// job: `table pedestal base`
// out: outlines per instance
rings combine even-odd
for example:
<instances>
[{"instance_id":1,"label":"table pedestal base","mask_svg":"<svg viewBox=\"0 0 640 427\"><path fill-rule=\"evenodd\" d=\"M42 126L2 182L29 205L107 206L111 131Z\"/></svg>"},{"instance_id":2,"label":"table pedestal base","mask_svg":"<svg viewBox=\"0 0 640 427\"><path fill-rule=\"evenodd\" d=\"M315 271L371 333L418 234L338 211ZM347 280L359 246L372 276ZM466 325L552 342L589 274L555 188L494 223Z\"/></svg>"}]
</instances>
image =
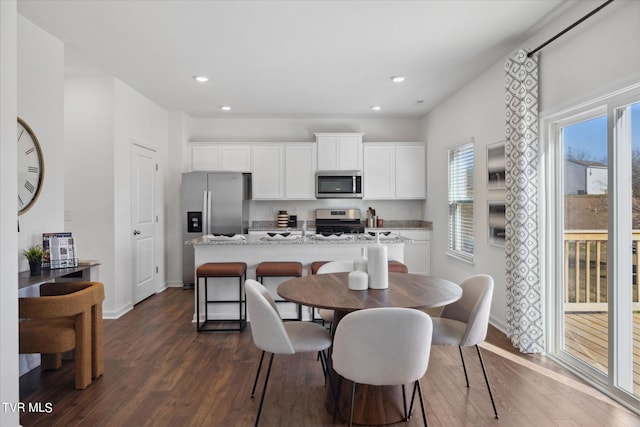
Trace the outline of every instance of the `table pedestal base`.
<instances>
[{"instance_id":1,"label":"table pedestal base","mask_svg":"<svg viewBox=\"0 0 640 427\"><path fill-rule=\"evenodd\" d=\"M373 386L357 384L355 393L353 423L368 426L391 424L404 421L404 413L401 386ZM340 393L340 399L338 403L338 417L348 423L351 409L350 401L351 401L352 382L343 378ZM335 405L334 399L329 389L325 399L325 409L333 416ZM411 386L405 386L407 397L407 408L410 403L411 393L413 389ZM333 371L336 388L338 377Z\"/></svg>"}]
</instances>

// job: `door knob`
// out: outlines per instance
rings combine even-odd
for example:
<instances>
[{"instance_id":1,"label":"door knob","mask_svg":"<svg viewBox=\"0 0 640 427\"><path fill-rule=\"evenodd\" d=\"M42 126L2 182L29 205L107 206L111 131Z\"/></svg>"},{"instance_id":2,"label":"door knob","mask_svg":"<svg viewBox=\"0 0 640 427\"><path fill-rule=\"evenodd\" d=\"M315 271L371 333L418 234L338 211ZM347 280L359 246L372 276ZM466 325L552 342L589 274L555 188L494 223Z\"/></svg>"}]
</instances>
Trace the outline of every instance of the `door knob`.
<instances>
[{"instance_id":1,"label":"door knob","mask_svg":"<svg viewBox=\"0 0 640 427\"><path fill-rule=\"evenodd\" d=\"M138 235L141 234L141 231L137 230L134 230L133 233L134 235Z\"/></svg>"}]
</instances>

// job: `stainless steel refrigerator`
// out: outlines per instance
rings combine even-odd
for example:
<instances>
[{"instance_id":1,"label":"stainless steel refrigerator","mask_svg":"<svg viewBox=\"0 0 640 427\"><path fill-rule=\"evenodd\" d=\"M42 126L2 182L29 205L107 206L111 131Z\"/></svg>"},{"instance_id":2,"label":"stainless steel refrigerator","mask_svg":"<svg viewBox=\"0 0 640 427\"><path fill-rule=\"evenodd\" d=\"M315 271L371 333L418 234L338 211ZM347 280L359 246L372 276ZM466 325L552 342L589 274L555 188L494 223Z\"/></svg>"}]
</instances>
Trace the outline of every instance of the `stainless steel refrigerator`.
<instances>
[{"instance_id":1,"label":"stainless steel refrigerator","mask_svg":"<svg viewBox=\"0 0 640 427\"><path fill-rule=\"evenodd\" d=\"M249 204L251 197L251 175L246 173L224 172L191 172L182 174L181 206L182 212L182 230L183 242L209 234L220 233L229 233L244 234L248 233L249 213ZM194 282L194 251L192 246L182 244L182 273L184 286L191 286Z\"/></svg>"}]
</instances>

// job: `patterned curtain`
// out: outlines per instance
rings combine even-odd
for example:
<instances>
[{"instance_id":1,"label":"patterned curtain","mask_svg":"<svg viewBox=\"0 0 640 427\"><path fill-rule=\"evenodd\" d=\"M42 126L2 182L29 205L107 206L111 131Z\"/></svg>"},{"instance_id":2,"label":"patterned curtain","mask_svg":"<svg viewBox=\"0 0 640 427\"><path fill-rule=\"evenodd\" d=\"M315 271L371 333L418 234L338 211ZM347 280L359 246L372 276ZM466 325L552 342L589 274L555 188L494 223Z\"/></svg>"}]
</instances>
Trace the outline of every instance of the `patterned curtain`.
<instances>
[{"instance_id":1,"label":"patterned curtain","mask_svg":"<svg viewBox=\"0 0 640 427\"><path fill-rule=\"evenodd\" d=\"M537 55L528 59L526 51L520 50L511 58L506 61L505 68L506 137L505 148L506 183L506 231L506 274L507 332L513 344L523 352L542 352L544 348L541 283L540 278L539 230L538 159L538 72Z\"/></svg>"}]
</instances>

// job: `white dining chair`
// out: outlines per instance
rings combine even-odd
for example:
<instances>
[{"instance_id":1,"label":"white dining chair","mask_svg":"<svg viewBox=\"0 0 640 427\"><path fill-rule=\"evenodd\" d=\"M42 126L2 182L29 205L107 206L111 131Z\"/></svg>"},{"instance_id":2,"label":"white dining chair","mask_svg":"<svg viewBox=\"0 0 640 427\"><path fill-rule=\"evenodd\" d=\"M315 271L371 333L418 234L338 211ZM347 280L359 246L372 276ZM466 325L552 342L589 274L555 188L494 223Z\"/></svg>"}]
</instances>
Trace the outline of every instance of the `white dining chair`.
<instances>
[{"instance_id":1,"label":"white dining chair","mask_svg":"<svg viewBox=\"0 0 640 427\"><path fill-rule=\"evenodd\" d=\"M251 330L254 343L262 352L251 395L254 399L255 391L263 361L266 351L271 353L255 423L256 427L258 426L273 362L275 354L289 355L304 352L319 352L323 373L327 377L327 357L325 352L331 345L332 341L329 332L322 326L311 322L295 321L283 322L281 318L276 305L267 289L257 281L249 279L245 283L245 290L250 320Z\"/></svg>"},{"instance_id":2,"label":"white dining chair","mask_svg":"<svg viewBox=\"0 0 640 427\"><path fill-rule=\"evenodd\" d=\"M485 339L487 334L491 303L494 285L494 281L491 276L484 274L479 274L468 277L460 285L463 291L462 297L457 301L444 307L440 316L433 318L433 333L432 344L458 346L461 358L467 386L470 387L462 350L462 346L475 346L480 362L496 419L498 418L498 414L481 354L479 346Z\"/></svg>"},{"instance_id":3,"label":"white dining chair","mask_svg":"<svg viewBox=\"0 0 640 427\"><path fill-rule=\"evenodd\" d=\"M354 270L354 264L353 260L335 260L327 263L323 265L318 269L317 274L323 274L343 272L350 272ZM324 309L320 308L322 309L318 309L318 314L323 321L327 322L332 324L334 319L334 311L329 309Z\"/></svg>"},{"instance_id":4,"label":"white dining chair","mask_svg":"<svg viewBox=\"0 0 640 427\"><path fill-rule=\"evenodd\" d=\"M347 314L338 324L335 332L332 356L333 368L341 376L336 397L338 403L342 377L352 381L350 427L353 421L354 401L356 383L377 386L402 386L404 406L404 417L407 421L412 410L416 389L419 396L424 424L428 425L419 381L426 372L429 361L432 331L432 320L426 313L415 309L391 307L384 307L361 310ZM414 383L411 406L407 413L405 384Z\"/></svg>"}]
</instances>

